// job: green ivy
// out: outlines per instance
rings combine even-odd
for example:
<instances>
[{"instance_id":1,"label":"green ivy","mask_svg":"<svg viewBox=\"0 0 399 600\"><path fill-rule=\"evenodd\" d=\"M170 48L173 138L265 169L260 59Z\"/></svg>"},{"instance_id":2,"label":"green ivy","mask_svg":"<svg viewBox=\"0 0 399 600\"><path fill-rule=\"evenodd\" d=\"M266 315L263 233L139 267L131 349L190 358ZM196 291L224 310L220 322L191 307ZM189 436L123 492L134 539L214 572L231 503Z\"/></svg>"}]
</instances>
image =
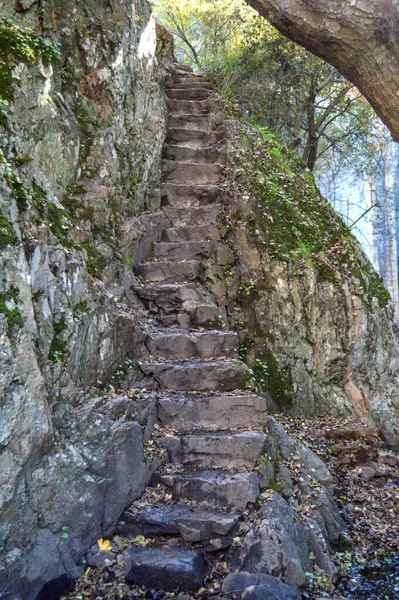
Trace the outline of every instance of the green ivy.
<instances>
[{"instance_id":1,"label":"green ivy","mask_svg":"<svg viewBox=\"0 0 399 600\"><path fill-rule=\"evenodd\" d=\"M18 237L11 224L6 218L0 210L0 249L3 249L9 245L13 245L17 243Z\"/></svg>"},{"instance_id":2,"label":"green ivy","mask_svg":"<svg viewBox=\"0 0 399 600\"><path fill-rule=\"evenodd\" d=\"M17 302L19 294L18 290L13 287L6 292L0 292L0 312L6 316L7 322L7 334L10 338L15 326L22 327L23 323L21 315L19 311L16 307L11 307L8 305L12 305Z\"/></svg>"}]
</instances>

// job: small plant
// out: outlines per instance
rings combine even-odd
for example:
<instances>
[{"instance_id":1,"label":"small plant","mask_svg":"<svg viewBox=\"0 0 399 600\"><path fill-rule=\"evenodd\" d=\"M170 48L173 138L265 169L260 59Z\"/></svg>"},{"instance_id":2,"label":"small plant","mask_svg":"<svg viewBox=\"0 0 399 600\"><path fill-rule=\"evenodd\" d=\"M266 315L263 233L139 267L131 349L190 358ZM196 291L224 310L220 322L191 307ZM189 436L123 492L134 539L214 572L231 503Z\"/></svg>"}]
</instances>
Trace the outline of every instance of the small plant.
<instances>
[{"instance_id":1,"label":"small plant","mask_svg":"<svg viewBox=\"0 0 399 600\"><path fill-rule=\"evenodd\" d=\"M69 528L69 527L64 525L61 529L61 536L63 539L67 539L69 536L68 532Z\"/></svg>"}]
</instances>

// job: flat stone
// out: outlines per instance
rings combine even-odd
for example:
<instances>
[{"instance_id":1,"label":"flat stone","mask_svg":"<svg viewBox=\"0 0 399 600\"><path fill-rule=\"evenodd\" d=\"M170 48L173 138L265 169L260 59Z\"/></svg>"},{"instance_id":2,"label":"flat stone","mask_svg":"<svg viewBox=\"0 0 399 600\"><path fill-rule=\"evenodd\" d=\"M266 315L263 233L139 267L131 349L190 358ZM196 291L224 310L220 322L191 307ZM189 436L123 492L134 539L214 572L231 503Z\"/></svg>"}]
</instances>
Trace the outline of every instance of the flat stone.
<instances>
[{"instance_id":1,"label":"flat stone","mask_svg":"<svg viewBox=\"0 0 399 600\"><path fill-rule=\"evenodd\" d=\"M215 224L220 211L220 206L216 203L203 206L190 208L186 208L183 212L181 209L167 206L164 207L164 212L166 216L170 221L173 227L183 227L197 225L202 225Z\"/></svg>"},{"instance_id":2,"label":"flat stone","mask_svg":"<svg viewBox=\"0 0 399 600\"><path fill-rule=\"evenodd\" d=\"M211 204L217 200L220 195L220 187L213 185L190 185L170 184L164 184L162 188L162 199L163 203L179 209L185 208L196 207Z\"/></svg>"},{"instance_id":3,"label":"flat stone","mask_svg":"<svg viewBox=\"0 0 399 600\"><path fill-rule=\"evenodd\" d=\"M279 579L275 577L261 573L256 573L252 574L244 572L238 573L230 573L225 579L222 586L222 593L233 594L238 597L248 598L246 600L276 600L301 600L301 594L294 588L284 583ZM253 588L258 588L260 593L253 595Z\"/></svg>"},{"instance_id":4,"label":"flat stone","mask_svg":"<svg viewBox=\"0 0 399 600\"><path fill-rule=\"evenodd\" d=\"M166 93L167 97L172 99L195 100L200 100L208 98L212 92L210 89L201 87L192 87L186 88L172 87L166 89Z\"/></svg>"},{"instance_id":5,"label":"flat stone","mask_svg":"<svg viewBox=\"0 0 399 600\"><path fill-rule=\"evenodd\" d=\"M186 466L193 466L206 469L210 467L230 470L244 468L253 468L265 447L266 435L262 432L247 430L234 432L223 432L191 433L180 437L172 436L166 436L161 439L161 443L168 448L171 462L178 462Z\"/></svg>"},{"instance_id":6,"label":"flat stone","mask_svg":"<svg viewBox=\"0 0 399 600\"><path fill-rule=\"evenodd\" d=\"M357 467L354 472L357 476L358 477L366 481L369 481L380 475L376 470L370 467L366 466L360 466L362 467Z\"/></svg>"},{"instance_id":7,"label":"flat stone","mask_svg":"<svg viewBox=\"0 0 399 600\"><path fill-rule=\"evenodd\" d=\"M220 147L214 147L194 148L188 145L167 144L164 148L164 158L181 162L194 163L200 163L204 164L211 163L216 163L220 159L221 149Z\"/></svg>"},{"instance_id":8,"label":"flat stone","mask_svg":"<svg viewBox=\"0 0 399 600\"><path fill-rule=\"evenodd\" d=\"M114 561L116 556L114 552L110 551L104 552L106 551L100 551L98 544L94 544L89 550L86 555L86 561L89 566L95 568L105 565L107 561Z\"/></svg>"},{"instance_id":9,"label":"flat stone","mask_svg":"<svg viewBox=\"0 0 399 600\"><path fill-rule=\"evenodd\" d=\"M176 431L189 431L197 429L210 430L217 430L226 429L248 425L266 425L268 418L266 410L266 398L259 396L242 394L238 395L231 394L227 395L223 394L215 396L192 396L181 394L165 393L158 400L158 416L162 424L172 427Z\"/></svg>"},{"instance_id":10,"label":"flat stone","mask_svg":"<svg viewBox=\"0 0 399 600\"><path fill-rule=\"evenodd\" d=\"M229 361L224 361L191 362L185 363L142 363L141 368L145 374L154 377L162 389L197 391L226 391L238 389L243 389L250 385L249 372L245 364L239 361Z\"/></svg>"},{"instance_id":11,"label":"flat stone","mask_svg":"<svg viewBox=\"0 0 399 600\"><path fill-rule=\"evenodd\" d=\"M195 88L199 88L214 89L211 83L200 78L196 78L193 76L191 77L182 77L177 79L173 84L173 89L181 89L185 88L189 89L194 87Z\"/></svg>"},{"instance_id":12,"label":"flat stone","mask_svg":"<svg viewBox=\"0 0 399 600\"><path fill-rule=\"evenodd\" d=\"M224 141L225 137L224 131L220 130L211 131L211 132L198 130L198 129L177 127L167 129L166 142L168 144L182 143L186 146L187 142L192 148L202 148L207 146L216 145Z\"/></svg>"},{"instance_id":13,"label":"flat stone","mask_svg":"<svg viewBox=\"0 0 399 600\"><path fill-rule=\"evenodd\" d=\"M177 283L181 282L192 281L198 278L200 273L200 262L195 260L190 261L167 261L147 262L137 266L136 270L137 274L142 276L146 281L156 283Z\"/></svg>"},{"instance_id":14,"label":"flat stone","mask_svg":"<svg viewBox=\"0 0 399 600\"><path fill-rule=\"evenodd\" d=\"M176 591L183 590L196 591L203 585L207 571L205 562L201 553L197 551L188 550L160 549L133 547L124 552L124 569L126 580L132 583L150 588L156 587L165 591Z\"/></svg>"},{"instance_id":15,"label":"flat stone","mask_svg":"<svg viewBox=\"0 0 399 600\"><path fill-rule=\"evenodd\" d=\"M159 480L170 488L174 497L179 498L187 497L190 499L198 501L206 501L209 505L219 506L235 507L243 511L249 503L254 504L259 495L259 485L257 473L252 472L248 472L233 474L214 471L203 471L185 475L172 475L160 476Z\"/></svg>"},{"instance_id":16,"label":"flat stone","mask_svg":"<svg viewBox=\"0 0 399 600\"><path fill-rule=\"evenodd\" d=\"M171 506L153 507L136 512L128 508L124 512L118 525L119 534L129 538L139 535L149 538L164 536L181 536L187 543L200 542L231 535L241 518L240 513L225 513L208 510L191 510L184 506L172 505Z\"/></svg>"},{"instance_id":17,"label":"flat stone","mask_svg":"<svg viewBox=\"0 0 399 600\"><path fill-rule=\"evenodd\" d=\"M156 358L159 357L166 358L170 360L179 360L191 358L217 358L227 356L231 357L237 355L238 337L236 333L215 331L205 332L172 332L167 330L157 333L152 333L148 335L145 343L151 355Z\"/></svg>"},{"instance_id":18,"label":"flat stone","mask_svg":"<svg viewBox=\"0 0 399 600\"><path fill-rule=\"evenodd\" d=\"M177 112L188 114L201 114L209 112L212 103L209 99L201 100L187 100L166 98L166 103L170 113Z\"/></svg>"},{"instance_id":19,"label":"flat stone","mask_svg":"<svg viewBox=\"0 0 399 600\"><path fill-rule=\"evenodd\" d=\"M154 244L154 256L157 258L163 258L171 260L202 260L211 257L215 251L215 242L209 241L199 241L195 242L160 242Z\"/></svg>"},{"instance_id":20,"label":"flat stone","mask_svg":"<svg viewBox=\"0 0 399 600\"><path fill-rule=\"evenodd\" d=\"M194 226L171 228L166 228L163 232L161 240L167 242L201 241L206 240L220 241L220 235L216 225L192 225Z\"/></svg>"},{"instance_id":21,"label":"flat stone","mask_svg":"<svg viewBox=\"0 0 399 600\"><path fill-rule=\"evenodd\" d=\"M178 128L185 129L194 129L199 131L210 132L214 125L213 120L214 113L209 113L197 115L176 113L169 115L168 129L174 129Z\"/></svg>"},{"instance_id":22,"label":"flat stone","mask_svg":"<svg viewBox=\"0 0 399 600\"><path fill-rule=\"evenodd\" d=\"M168 183L177 183L187 185L201 185L216 184L221 181L223 174L223 166L217 163L208 163L210 164L180 162L173 160L168 160L164 159L162 162L162 174L164 182Z\"/></svg>"}]
</instances>

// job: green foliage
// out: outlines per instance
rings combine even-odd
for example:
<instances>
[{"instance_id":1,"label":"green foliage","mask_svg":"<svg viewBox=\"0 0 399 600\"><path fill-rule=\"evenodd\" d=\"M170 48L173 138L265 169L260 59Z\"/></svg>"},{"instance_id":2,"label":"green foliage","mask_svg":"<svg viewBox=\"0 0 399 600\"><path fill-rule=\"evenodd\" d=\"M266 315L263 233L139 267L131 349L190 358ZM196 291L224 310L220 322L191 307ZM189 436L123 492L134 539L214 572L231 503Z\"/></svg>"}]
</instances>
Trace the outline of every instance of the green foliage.
<instances>
[{"instance_id":1,"label":"green foliage","mask_svg":"<svg viewBox=\"0 0 399 600\"><path fill-rule=\"evenodd\" d=\"M60 61L60 56L59 51L50 43L41 36L34 33L31 29L18 27L11 19L0 18L0 100L7 102L14 100L12 69L11 70L10 59L28 63L33 63L40 60L45 64Z\"/></svg>"},{"instance_id":2,"label":"green foliage","mask_svg":"<svg viewBox=\"0 0 399 600\"><path fill-rule=\"evenodd\" d=\"M68 353L67 350L66 345L56 334L52 340L50 348L48 357L51 362L55 363L59 363L63 362L66 357Z\"/></svg>"},{"instance_id":3,"label":"green foliage","mask_svg":"<svg viewBox=\"0 0 399 600\"><path fill-rule=\"evenodd\" d=\"M327 200L322 197L311 174L298 156L277 143L263 127L258 127L258 133L248 128L236 148L237 180L243 188L243 197L254 197L255 208L246 222L254 243L261 250L267 251L269 257L295 265L294 274L300 277L304 267L314 268L321 280L335 282L338 275L350 271L355 293L361 297L368 308L372 307L372 299L377 298L381 308L386 307L390 297L381 280L364 262L359 253L359 247L349 228L335 212Z\"/></svg>"},{"instance_id":4,"label":"green foliage","mask_svg":"<svg viewBox=\"0 0 399 600\"><path fill-rule=\"evenodd\" d=\"M13 245L17 243L18 237L11 224L6 218L0 210L0 249L3 249L9 245Z\"/></svg>"},{"instance_id":5,"label":"green foliage","mask_svg":"<svg viewBox=\"0 0 399 600\"><path fill-rule=\"evenodd\" d=\"M12 287L6 292L0 292L0 312L6 316L7 322L7 333L8 337L11 337L15 326L22 327L23 323L21 315L18 309L15 305L18 299L19 293L16 288Z\"/></svg>"},{"instance_id":6,"label":"green foliage","mask_svg":"<svg viewBox=\"0 0 399 600\"><path fill-rule=\"evenodd\" d=\"M39 214L41 222L47 225L65 248L71 248L73 244L68 235L69 230L71 226L71 216L66 210L58 207L47 200L47 195L46 191L33 181L32 188L32 200Z\"/></svg>"},{"instance_id":7,"label":"green foliage","mask_svg":"<svg viewBox=\"0 0 399 600\"><path fill-rule=\"evenodd\" d=\"M91 312L91 309L86 300L81 302L76 304L74 308L74 314L76 315L83 314L87 314Z\"/></svg>"},{"instance_id":8,"label":"green foliage","mask_svg":"<svg viewBox=\"0 0 399 600\"><path fill-rule=\"evenodd\" d=\"M11 190L11 192L16 201L19 210L24 210L27 206L27 195L24 187L21 181L17 172L13 170L12 166L6 159L2 150L0 148L0 164L4 164L4 169L3 176L8 185Z\"/></svg>"}]
</instances>

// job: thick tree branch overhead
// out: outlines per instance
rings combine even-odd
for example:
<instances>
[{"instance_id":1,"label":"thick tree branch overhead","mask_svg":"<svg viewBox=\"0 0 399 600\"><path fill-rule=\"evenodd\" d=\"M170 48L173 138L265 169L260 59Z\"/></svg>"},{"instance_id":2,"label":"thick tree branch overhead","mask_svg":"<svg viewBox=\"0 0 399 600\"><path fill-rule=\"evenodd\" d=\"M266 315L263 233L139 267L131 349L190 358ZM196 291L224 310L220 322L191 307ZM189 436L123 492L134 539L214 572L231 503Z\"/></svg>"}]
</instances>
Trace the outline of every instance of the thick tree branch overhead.
<instances>
[{"instance_id":1,"label":"thick tree branch overhead","mask_svg":"<svg viewBox=\"0 0 399 600\"><path fill-rule=\"evenodd\" d=\"M282 33L333 65L361 91L387 126L395 140L399 142L399 0L248 0L249 4L265 17Z\"/></svg>"}]
</instances>

